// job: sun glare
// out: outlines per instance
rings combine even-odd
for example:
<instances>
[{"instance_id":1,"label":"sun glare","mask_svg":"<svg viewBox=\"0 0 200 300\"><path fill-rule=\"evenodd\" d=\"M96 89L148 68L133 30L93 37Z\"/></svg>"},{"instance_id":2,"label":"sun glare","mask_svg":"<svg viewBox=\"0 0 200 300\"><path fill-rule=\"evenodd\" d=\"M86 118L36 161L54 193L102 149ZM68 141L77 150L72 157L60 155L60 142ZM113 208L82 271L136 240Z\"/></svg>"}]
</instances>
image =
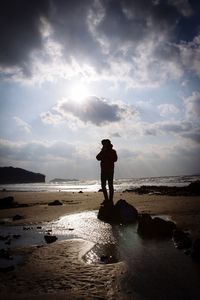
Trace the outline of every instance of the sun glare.
<instances>
[{"instance_id":1,"label":"sun glare","mask_svg":"<svg viewBox=\"0 0 200 300\"><path fill-rule=\"evenodd\" d=\"M89 95L89 91L87 87L88 86L86 86L82 84L75 84L77 85L73 85L70 90L70 98L73 98L71 99L77 102L83 102Z\"/></svg>"}]
</instances>

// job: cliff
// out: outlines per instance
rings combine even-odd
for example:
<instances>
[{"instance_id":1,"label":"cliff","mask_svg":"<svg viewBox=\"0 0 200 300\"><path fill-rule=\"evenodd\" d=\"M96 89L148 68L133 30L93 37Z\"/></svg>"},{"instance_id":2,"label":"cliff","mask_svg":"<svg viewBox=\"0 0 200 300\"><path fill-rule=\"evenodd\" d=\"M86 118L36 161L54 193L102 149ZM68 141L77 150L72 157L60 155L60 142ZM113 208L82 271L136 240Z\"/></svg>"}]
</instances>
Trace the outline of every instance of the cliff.
<instances>
[{"instance_id":1,"label":"cliff","mask_svg":"<svg viewBox=\"0 0 200 300\"><path fill-rule=\"evenodd\" d=\"M45 182L45 175L38 173L31 172L20 168L8 167L0 167L0 184L6 184L25 183L38 183Z\"/></svg>"}]
</instances>

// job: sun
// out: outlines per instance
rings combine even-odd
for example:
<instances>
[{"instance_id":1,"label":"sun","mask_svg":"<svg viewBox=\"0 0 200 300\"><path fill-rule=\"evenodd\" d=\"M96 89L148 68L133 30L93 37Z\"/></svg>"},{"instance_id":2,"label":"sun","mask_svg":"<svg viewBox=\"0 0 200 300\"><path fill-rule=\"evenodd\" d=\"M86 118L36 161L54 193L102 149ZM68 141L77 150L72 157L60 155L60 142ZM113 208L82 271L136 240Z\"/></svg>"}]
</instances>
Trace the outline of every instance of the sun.
<instances>
[{"instance_id":1,"label":"sun","mask_svg":"<svg viewBox=\"0 0 200 300\"><path fill-rule=\"evenodd\" d=\"M89 95L89 90L87 86L81 83L77 83L77 84L72 85L70 89L70 95L69 95L72 100L79 103L83 102Z\"/></svg>"}]
</instances>

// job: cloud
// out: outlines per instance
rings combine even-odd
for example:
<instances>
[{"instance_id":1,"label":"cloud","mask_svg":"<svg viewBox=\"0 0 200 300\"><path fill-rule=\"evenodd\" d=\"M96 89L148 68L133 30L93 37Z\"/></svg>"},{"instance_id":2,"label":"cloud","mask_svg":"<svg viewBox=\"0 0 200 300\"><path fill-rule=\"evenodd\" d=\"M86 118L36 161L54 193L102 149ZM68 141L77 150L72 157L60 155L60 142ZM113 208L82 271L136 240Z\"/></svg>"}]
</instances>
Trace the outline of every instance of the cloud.
<instances>
[{"instance_id":1,"label":"cloud","mask_svg":"<svg viewBox=\"0 0 200 300\"><path fill-rule=\"evenodd\" d=\"M29 79L33 83L37 81L41 82L46 80L51 81L60 78L70 78L77 75L90 80L106 80L124 82L129 86L135 87L150 86L157 86L169 79L180 79L188 67L200 77L199 64L199 38L193 36L195 40L187 42L189 33L185 42L180 42L179 35L184 40L183 36L185 31L181 32L181 21L187 20L188 24L195 24L192 19L198 15L193 8L193 4L185 0L151 1L146 0L134 1L127 0L97 1L86 0L68 1L42 0L30 4L25 1L10 0L1 2L0 6L1 16L0 32L1 36L0 67L5 79L20 80L25 82ZM190 34L195 31L190 30Z\"/></svg>"},{"instance_id":2,"label":"cloud","mask_svg":"<svg viewBox=\"0 0 200 300\"><path fill-rule=\"evenodd\" d=\"M30 53L35 49L41 48L42 46L41 34L40 30L41 24L41 17L47 17L47 13L49 4L49 1L45 0L39 1L33 1L29 3L25 0L9 0L5 1L0 1L0 38L1 42L0 53L0 65L9 67L14 66L20 66L26 74L30 73L29 63Z\"/></svg>"},{"instance_id":3,"label":"cloud","mask_svg":"<svg viewBox=\"0 0 200 300\"><path fill-rule=\"evenodd\" d=\"M136 112L132 107L121 103L112 103L105 99L94 96L89 96L85 100L81 102L75 101L72 99L64 99L57 104L52 110L53 111L41 114L41 119L45 122L53 123L59 118L67 121L76 123L77 121L83 124L93 124L97 126L103 126L111 123L120 122L123 118L133 116Z\"/></svg>"},{"instance_id":4,"label":"cloud","mask_svg":"<svg viewBox=\"0 0 200 300\"><path fill-rule=\"evenodd\" d=\"M30 133L32 128L31 127L29 124L20 118L16 116L15 115L14 120L15 120L17 125L19 129L27 133Z\"/></svg>"},{"instance_id":5,"label":"cloud","mask_svg":"<svg viewBox=\"0 0 200 300\"><path fill-rule=\"evenodd\" d=\"M200 92L193 92L192 95L187 98L184 99L184 101L186 112L186 116L190 119L194 120L195 119L199 120L200 116Z\"/></svg>"},{"instance_id":6,"label":"cloud","mask_svg":"<svg viewBox=\"0 0 200 300\"><path fill-rule=\"evenodd\" d=\"M46 141L20 142L16 142L0 139L0 154L1 162L8 160L13 161L37 161L44 162L54 160L52 161L72 159L73 156L76 151L76 147L69 143L62 141L52 141L54 142Z\"/></svg>"},{"instance_id":7,"label":"cloud","mask_svg":"<svg viewBox=\"0 0 200 300\"><path fill-rule=\"evenodd\" d=\"M169 117L178 113L179 111L179 110L175 105L171 104L162 104L158 106L158 110L161 116L165 117Z\"/></svg>"},{"instance_id":8,"label":"cloud","mask_svg":"<svg viewBox=\"0 0 200 300\"><path fill-rule=\"evenodd\" d=\"M169 0L168 3L176 7L179 12L185 17L189 17L193 15L194 13L193 9L191 5L188 1L189 0Z\"/></svg>"}]
</instances>

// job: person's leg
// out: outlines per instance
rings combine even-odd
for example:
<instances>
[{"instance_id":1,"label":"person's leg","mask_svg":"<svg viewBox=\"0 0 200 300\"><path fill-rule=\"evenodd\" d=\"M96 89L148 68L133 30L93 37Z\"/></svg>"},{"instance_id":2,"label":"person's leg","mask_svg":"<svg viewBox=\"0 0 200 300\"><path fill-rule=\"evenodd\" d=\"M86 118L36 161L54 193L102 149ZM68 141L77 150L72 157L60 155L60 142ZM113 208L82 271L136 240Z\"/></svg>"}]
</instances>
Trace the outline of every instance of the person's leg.
<instances>
[{"instance_id":1,"label":"person's leg","mask_svg":"<svg viewBox=\"0 0 200 300\"><path fill-rule=\"evenodd\" d=\"M107 179L104 173L101 173L101 183L102 191L104 195L104 201L108 201L108 195L106 187L106 183Z\"/></svg>"},{"instance_id":2,"label":"person's leg","mask_svg":"<svg viewBox=\"0 0 200 300\"><path fill-rule=\"evenodd\" d=\"M108 179L109 194L109 201L113 203L114 190L113 183L113 179L114 173L113 172L109 174Z\"/></svg>"}]
</instances>

